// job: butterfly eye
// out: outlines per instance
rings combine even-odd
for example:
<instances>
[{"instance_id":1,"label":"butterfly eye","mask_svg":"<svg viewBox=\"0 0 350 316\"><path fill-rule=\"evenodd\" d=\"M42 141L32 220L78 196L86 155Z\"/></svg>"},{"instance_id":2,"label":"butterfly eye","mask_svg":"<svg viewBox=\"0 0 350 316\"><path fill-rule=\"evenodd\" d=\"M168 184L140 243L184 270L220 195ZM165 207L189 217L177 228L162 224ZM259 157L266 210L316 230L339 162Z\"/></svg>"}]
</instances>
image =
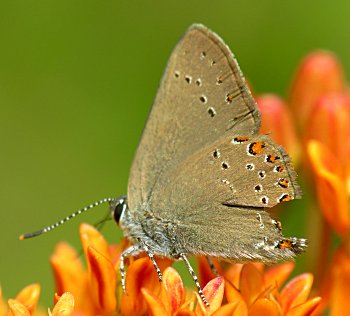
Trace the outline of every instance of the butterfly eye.
<instances>
[{"instance_id":1,"label":"butterfly eye","mask_svg":"<svg viewBox=\"0 0 350 316\"><path fill-rule=\"evenodd\" d=\"M119 200L117 204L115 206L113 212L113 218L118 225L120 220L120 219L123 213L127 206L125 200Z\"/></svg>"}]
</instances>

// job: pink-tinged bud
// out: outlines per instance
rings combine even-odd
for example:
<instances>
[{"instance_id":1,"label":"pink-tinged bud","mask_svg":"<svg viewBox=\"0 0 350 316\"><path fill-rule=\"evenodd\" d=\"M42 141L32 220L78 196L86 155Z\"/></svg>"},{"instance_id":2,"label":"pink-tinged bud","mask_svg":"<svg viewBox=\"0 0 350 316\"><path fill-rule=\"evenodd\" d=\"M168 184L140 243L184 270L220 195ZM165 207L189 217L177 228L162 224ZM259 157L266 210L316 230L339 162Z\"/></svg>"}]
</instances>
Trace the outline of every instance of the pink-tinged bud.
<instances>
[{"instance_id":1,"label":"pink-tinged bud","mask_svg":"<svg viewBox=\"0 0 350 316\"><path fill-rule=\"evenodd\" d=\"M332 53L323 51L317 51L307 56L302 62L298 69L292 84L289 101L296 117L299 128L303 130L315 102L317 100L323 95L333 92L345 92L345 82L342 68L336 57Z\"/></svg>"},{"instance_id":2,"label":"pink-tinged bud","mask_svg":"<svg viewBox=\"0 0 350 316\"><path fill-rule=\"evenodd\" d=\"M329 94L323 96L317 100L309 116L309 118L305 127L305 136L304 143L306 144L311 140L317 140L327 147L338 159L341 165L345 167L349 159L348 155L349 151L348 147L350 136L350 99L348 95L344 94Z\"/></svg>"},{"instance_id":3,"label":"pink-tinged bud","mask_svg":"<svg viewBox=\"0 0 350 316\"><path fill-rule=\"evenodd\" d=\"M261 113L262 121L260 133L265 134L270 134L270 137L276 141L276 143L281 144L285 148L292 158L294 163L298 162L300 153L299 144L297 140L296 131L293 121L292 115L285 102L279 97L272 94L265 94L267 95L262 95L256 98Z\"/></svg>"},{"instance_id":4,"label":"pink-tinged bud","mask_svg":"<svg viewBox=\"0 0 350 316\"><path fill-rule=\"evenodd\" d=\"M311 290L313 281L313 275L310 273L303 273L294 278L285 286L281 292L280 302L282 309L285 314L294 307L295 307L306 302Z\"/></svg>"}]
</instances>

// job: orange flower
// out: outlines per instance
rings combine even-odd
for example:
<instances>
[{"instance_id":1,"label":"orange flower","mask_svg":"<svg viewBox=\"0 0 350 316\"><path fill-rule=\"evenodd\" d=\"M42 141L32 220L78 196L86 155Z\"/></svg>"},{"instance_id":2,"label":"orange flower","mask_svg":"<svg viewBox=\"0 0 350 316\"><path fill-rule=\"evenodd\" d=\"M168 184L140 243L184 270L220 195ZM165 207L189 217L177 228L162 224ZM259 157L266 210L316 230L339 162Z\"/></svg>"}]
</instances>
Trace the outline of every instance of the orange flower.
<instances>
[{"instance_id":1,"label":"orange flower","mask_svg":"<svg viewBox=\"0 0 350 316\"><path fill-rule=\"evenodd\" d=\"M349 230L350 226L349 206L348 195L348 189L347 184L349 180L338 159L328 148L318 141L310 141L308 144L308 153L316 178L316 187L318 195L319 204L325 218L334 230L341 236L345 236Z\"/></svg>"},{"instance_id":2,"label":"orange flower","mask_svg":"<svg viewBox=\"0 0 350 316\"><path fill-rule=\"evenodd\" d=\"M306 144L311 140L315 140L319 141L331 151L339 160L342 165L346 164L349 159L348 155L350 142L350 99L348 95L344 94L325 94L316 101L307 121L308 122L305 131L304 141Z\"/></svg>"},{"instance_id":3,"label":"orange flower","mask_svg":"<svg viewBox=\"0 0 350 316\"><path fill-rule=\"evenodd\" d=\"M84 270L76 252L65 243L58 244L54 254L50 259L54 270L58 294L69 291L74 295L76 305L74 314L94 315L99 314L107 315L112 314L119 310L124 315L142 315L148 312L154 315L204 315L218 310L222 303L224 292L224 282L222 277L211 280L203 290L205 296L210 304L209 309L203 306L202 302L195 292L186 299L186 292L183 286L181 278L175 270L170 267L171 260L157 258L157 263L163 273L163 282L159 283L158 277L152 263L147 256L135 260L131 259L126 276L126 293L121 294L119 307L117 307L115 294L116 288L116 276L119 272L119 261L112 265L112 257L116 257L116 253L120 254L125 243L118 247L109 247L100 233L94 228L86 224L82 224L80 230L81 239L88 263L88 271ZM109 252L114 249L114 256ZM121 292L119 287L117 292Z\"/></svg>"},{"instance_id":4,"label":"orange flower","mask_svg":"<svg viewBox=\"0 0 350 316\"><path fill-rule=\"evenodd\" d=\"M292 280L280 291L281 284L288 278L294 266L293 262L284 264L275 266L264 271L263 266L259 264L252 264L238 265L238 269L234 266L230 268L226 274L228 275L228 281L225 286L226 297L229 303L236 303L236 308L233 315L309 315L316 309L319 304L321 299L318 297L307 300L311 289L313 278L312 274L307 273L300 275ZM239 278L237 278L237 271L241 270L239 274ZM230 269L234 270L233 275Z\"/></svg>"},{"instance_id":5,"label":"orange flower","mask_svg":"<svg viewBox=\"0 0 350 316\"><path fill-rule=\"evenodd\" d=\"M2 296L0 290L0 316L27 316L34 315L38 316L47 314L42 311L37 311L36 308L39 299L40 293L40 286L37 284L33 284L26 287L17 295L15 299L9 299L8 302L9 309L8 313L3 301ZM74 303L74 299L71 293L64 293L60 298L56 296L56 303L52 312L52 314L49 310L49 315L54 316L68 316L73 315Z\"/></svg>"},{"instance_id":6,"label":"orange flower","mask_svg":"<svg viewBox=\"0 0 350 316\"><path fill-rule=\"evenodd\" d=\"M116 272L112 260L113 255L110 251L107 243L103 237L96 229L91 226L83 223L80 227L80 235L88 265L88 271L84 270L78 255L71 247L64 243L58 244L55 251L50 260L54 271L58 296L66 292L70 292L74 296L76 303L75 313L79 314L90 315L98 314L109 315L113 314L117 306L117 302L115 294L116 290ZM116 252L121 251L118 248Z\"/></svg>"},{"instance_id":7,"label":"orange flower","mask_svg":"<svg viewBox=\"0 0 350 316\"><path fill-rule=\"evenodd\" d=\"M340 93L345 92L345 82L342 69L336 57L330 52L319 51L310 54L305 57L298 69L291 89L289 102L294 112L299 128L303 129L304 125L311 114L312 109L316 101L323 95L330 93Z\"/></svg>"},{"instance_id":8,"label":"orange flower","mask_svg":"<svg viewBox=\"0 0 350 316\"><path fill-rule=\"evenodd\" d=\"M8 304L10 312L7 314L7 309L5 304L3 301L1 289L0 290L0 315L33 315L36 309L40 294L40 285L36 284L32 284L27 286L21 290L15 299L9 299Z\"/></svg>"},{"instance_id":9,"label":"orange flower","mask_svg":"<svg viewBox=\"0 0 350 316\"><path fill-rule=\"evenodd\" d=\"M262 264L234 264L223 267L215 260L216 268L223 273L224 277L213 277L205 259L201 258L199 262L200 280L209 280L203 288L203 293L209 303L209 307L205 306L196 290L186 290L183 285L182 279L176 270L170 267L172 260L156 258L163 275L163 279L161 283L150 259L146 257L135 259L130 258L126 278L126 287L127 293L121 293L121 286L117 278L119 274L119 255L127 245L123 240L118 246L109 246L101 234L93 227L84 223L80 227L80 234L87 263L87 270L84 269L77 253L65 243L58 244L50 260L53 268L56 282L57 292L55 296L55 306L49 315L53 316L64 315L68 316L87 315L114 315L119 314L127 316L132 315L188 316L193 315L203 316L212 315L216 316L223 315L310 315L320 303L320 298L308 300L313 278L311 274L303 274L295 278L280 291L281 286L289 276L294 267L294 263L288 263L265 270ZM33 285L22 290L15 300L9 300L9 306L12 316L33 315L39 295L40 289L38 285ZM6 315L3 305L0 304L1 315Z\"/></svg>"},{"instance_id":10,"label":"orange flower","mask_svg":"<svg viewBox=\"0 0 350 316\"><path fill-rule=\"evenodd\" d=\"M332 315L343 315L347 304L347 299L346 295L350 290L348 286L350 278L350 271L348 267L350 263L349 248L350 217L349 210L350 172L350 100L341 67L335 56L329 53L317 52L306 57L299 69L292 88L290 100L294 111L299 120L299 126L304 129L303 141L305 146L315 179L314 186L309 186L316 191L318 204L324 219L325 223L316 218L314 212L311 213L313 217L313 231L320 234L313 237L319 241L318 259L312 258L316 262L315 271L319 284L319 290L323 296L322 306L317 313L329 307ZM333 257L330 255L335 252L331 247L331 229L341 237L342 244ZM304 168L304 173L308 174L308 168ZM314 227L319 224L319 229ZM312 252L317 254L317 249Z\"/></svg>"},{"instance_id":11,"label":"orange flower","mask_svg":"<svg viewBox=\"0 0 350 316\"><path fill-rule=\"evenodd\" d=\"M197 292L193 292L185 301L185 290L180 276L177 271L170 267L168 267L164 272L163 276L164 278L161 286L161 290L158 296L153 294L152 292L144 288L142 289L142 293L146 301L150 315L209 315L220 309L224 294L224 281L222 277L219 277L212 280L204 287L203 292L210 306L206 307L203 303ZM195 302L197 305L195 309L194 308Z\"/></svg>"},{"instance_id":12,"label":"orange flower","mask_svg":"<svg viewBox=\"0 0 350 316\"><path fill-rule=\"evenodd\" d=\"M210 305L209 307L206 307L200 298L199 294L196 291L197 301L196 314L200 316L205 315L210 315L215 312L220 313L220 306L221 306L224 294L224 277L217 277L209 282L203 289L203 293L207 300Z\"/></svg>"},{"instance_id":13,"label":"orange flower","mask_svg":"<svg viewBox=\"0 0 350 316\"><path fill-rule=\"evenodd\" d=\"M281 290L281 285L287 280L294 268L294 263L289 262L275 266L265 269L263 264L232 264L224 271L225 281L225 296L228 303L222 306L214 315L299 315L309 315L317 308L321 301L319 297L307 300L311 289L313 278L312 274L308 273L303 274L295 278L291 281ZM208 272L204 265L208 265L204 259L199 259L199 267L200 271Z\"/></svg>"},{"instance_id":14,"label":"orange flower","mask_svg":"<svg viewBox=\"0 0 350 316\"><path fill-rule=\"evenodd\" d=\"M55 299L56 297L57 301L53 310L51 314L49 310L49 315L54 316L68 316L73 315L74 307L74 298L72 294L68 292L65 293L64 292L60 298L56 293Z\"/></svg>"},{"instance_id":15,"label":"orange flower","mask_svg":"<svg viewBox=\"0 0 350 316\"><path fill-rule=\"evenodd\" d=\"M157 296L160 296L161 285L158 279L158 276L152 263L148 257L144 257L134 261L130 265L127 271L126 278L126 293L122 294L120 305L120 309L123 315L141 315L145 313L147 309L147 300L144 296L142 289L150 292ZM157 259L157 263L162 272L166 266L170 266L170 260L165 260Z\"/></svg>"},{"instance_id":16,"label":"orange flower","mask_svg":"<svg viewBox=\"0 0 350 316\"><path fill-rule=\"evenodd\" d=\"M186 293L180 276L171 266L165 269L163 276L163 281L161 285L160 293L156 296L150 290L146 288L142 288L141 290L147 305L148 309L152 315L173 315L180 309L182 305L185 301L185 297Z\"/></svg>"},{"instance_id":17,"label":"orange flower","mask_svg":"<svg viewBox=\"0 0 350 316\"><path fill-rule=\"evenodd\" d=\"M294 264L288 263L263 271L263 264L232 265L224 271L219 264L215 262L219 271L223 271L226 281L221 277L213 277L204 259L200 259L199 268L201 272L200 279L208 281L202 290L209 303L209 307L205 307L196 290L186 291L184 287L180 276L174 268L170 267L171 261L157 258L157 262L163 274L163 281L159 283L157 274L149 257L144 257L130 261L126 276L126 293L121 294L119 306L117 306L114 292L116 281L112 274L119 274L119 261L111 268L110 249L118 249L115 253L120 253L125 245L112 248L108 246L101 234L89 225L83 224L80 230L81 238L88 262L88 272L83 271L80 262L67 245L59 244L51 260L55 269L56 281L60 286L57 291L72 291L76 304L74 314L94 315L99 314L107 315L112 314L119 310L122 315L181 315L260 315L265 312L281 315L307 315L319 305L319 298L307 301L312 282L312 275L306 274L300 276L293 280L281 291L278 291L293 270ZM119 284L117 292L121 293ZM71 260L69 266L66 260ZM201 274L209 274L210 278L206 276ZM223 305L224 300L229 303Z\"/></svg>"},{"instance_id":18,"label":"orange flower","mask_svg":"<svg viewBox=\"0 0 350 316\"><path fill-rule=\"evenodd\" d=\"M330 300L330 310L332 316L344 315L346 313L345 309L349 302L350 284L350 255L349 240L343 246L338 249L334 257L332 266L330 274L330 284L328 284L328 289Z\"/></svg>"}]
</instances>

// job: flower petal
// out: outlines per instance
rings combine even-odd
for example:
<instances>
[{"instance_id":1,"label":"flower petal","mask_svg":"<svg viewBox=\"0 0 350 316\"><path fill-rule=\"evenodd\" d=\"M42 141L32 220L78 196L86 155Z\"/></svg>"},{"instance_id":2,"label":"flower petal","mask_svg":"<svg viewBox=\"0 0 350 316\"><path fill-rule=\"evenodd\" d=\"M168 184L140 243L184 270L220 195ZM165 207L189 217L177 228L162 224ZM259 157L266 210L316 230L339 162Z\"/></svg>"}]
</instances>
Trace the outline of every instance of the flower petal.
<instances>
[{"instance_id":1,"label":"flower petal","mask_svg":"<svg viewBox=\"0 0 350 316\"><path fill-rule=\"evenodd\" d=\"M141 315L145 313L147 309L146 303L141 291L142 287L146 289L153 295L159 295L160 291L160 283L158 279L158 276L153 265L151 261L148 257L143 257L132 262L129 267L126 274L126 290L127 294L123 293L121 301L121 313L126 316L131 315ZM158 265L162 272L164 267L169 265L171 263L167 260L156 259Z\"/></svg>"},{"instance_id":2,"label":"flower petal","mask_svg":"<svg viewBox=\"0 0 350 316\"><path fill-rule=\"evenodd\" d=\"M88 224L84 223L83 222L80 226L80 237L83 248L86 257L88 247L92 247L98 251L101 254L107 258L110 259L110 254L108 245L105 239L99 231L94 227Z\"/></svg>"},{"instance_id":3,"label":"flower petal","mask_svg":"<svg viewBox=\"0 0 350 316\"><path fill-rule=\"evenodd\" d=\"M337 250L334 257L331 270L331 286L329 287L330 293L330 311L332 316L344 315L345 310L349 304L350 278L350 253L348 248L346 248L350 246L345 244Z\"/></svg>"},{"instance_id":4,"label":"flower petal","mask_svg":"<svg viewBox=\"0 0 350 316\"><path fill-rule=\"evenodd\" d=\"M322 51L318 51L306 56L300 65L291 88L290 99L290 103L297 118L297 122L301 128L304 126L312 110L314 103L320 96L330 92L341 92L345 90L345 82L342 69L336 57L331 53Z\"/></svg>"},{"instance_id":5,"label":"flower petal","mask_svg":"<svg viewBox=\"0 0 350 316\"><path fill-rule=\"evenodd\" d=\"M52 312L52 316L69 316L73 314L74 308L74 297L70 292L66 292L62 294L57 303L55 305Z\"/></svg>"},{"instance_id":6,"label":"flower petal","mask_svg":"<svg viewBox=\"0 0 350 316\"><path fill-rule=\"evenodd\" d=\"M165 306L168 313L173 314L177 310L178 310L185 300L185 291L183 285L182 280L178 272L174 268L169 267L164 270L163 276L163 280L161 286L161 294L162 302L167 306Z\"/></svg>"},{"instance_id":7,"label":"flower petal","mask_svg":"<svg viewBox=\"0 0 350 316\"><path fill-rule=\"evenodd\" d=\"M240 277L241 271L244 265L242 264L230 264L230 265L226 271L225 269L224 275L225 279L229 280L236 288L239 288Z\"/></svg>"},{"instance_id":8,"label":"flower petal","mask_svg":"<svg viewBox=\"0 0 350 316\"><path fill-rule=\"evenodd\" d=\"M116 275L113 264L104 255L100 253L92 247L87 247L87 256L91 269L90 279L92 292L93 292L94 298L99 310L99 313L106 315L112 314L116 309L117 305L115 291L116 293Z\"/></svg>"},{"instance_id":9,"label":"flower petal","mask_svg":"<svg viewBox=\"0 0 350 316\"><path fill-rule=\"evenodd\" d=\"M196 296L197 292L193 290L194 291L187 291L185 301L180 308L175 314L176 314L181 311L195 311L195 307L197 304L198 297Z\"/></svg>"},{"instance_id":10,"label":"flower petal","mask_svg":"<svg viewBox=\"0 0 350 316\"><path fill-rule=\"evenodd\" d=\"M21 292L16 296L16 300L26 306L26 307L30 313L31 314L33 314L36 308L40 295L40 285L38 284L32 284L21 290Z\"/></svg>"},{"instance_id":11,"label":"flower petal","mask_svg":"<svg viewBox=\"0 0 350 316\"><path fill-rule=\"evenodd\" d=\"M77 253L71 246L62 242L57 244L55 248L54 254L50 258L50 262L52 266L55 277L57 291L59 295L60 295L67 291L70 286L77 289L74 294L77 297L81 287L85 286L87 278L81 262Z\"/></svg>"},{"instance_id":12,"label":"flower petal","mask_svg":"<svg viewBox=\"0 0 350 316\"><path fill-rule=\"evenodd\" d=\"M236 303L232 303L226 304L222 306L216 311L211 315L213 316L230 316L234 315L234 313L237 308L239 303L237 301Z\"/></svg>"},{"instance_id":13,"label":"flower petal","mask_svg":"<svg viewBox=\"0 0 350 316\"><path fill-rule=\"evenodd\" d=\"M342 236L346 234L350 228L350 218L348 210L349 205L347 193L347 186L345 180L341 178L341 172L338 160L323 144L317 141L310 141L307 148L310 161L316 176L316 185L319 203L325 218L335 231Z\"/></svg>"},{"instance_id":14,"label":"flower petal","mask_svg":"<svg viewBox=\"0 0 350 316\"><path fill-rule=\"evenodd\" d=\"M276 287L278 290L281 286L288 278L292 272L295 266L295 262L286 262L286 263L275 265L269 268L265 271L264 276L265 285L266 287L271 286Z\"/></svg>"},{"instance_id":15,"label":"flower petal","mask_svg":"<svg viewBox=\"0 0 350 316\"><path fill-rule=\"evenodd\" d=\"M264 315L275 316L282 315L281 310L279 306L274 300L270 300L266 298L263 298L256 300L249 310L249 315L252 316L259 316Z\"/></svg>"},{"instance_id":16,"label":"flower petal","mask_svg":"<svg viewBox=\"0 0 350 316\"><path fill-rule=\"evenodd\" d=\"M224 292L224 286L225 282L223 277L217 277L209 282L203 289L203 293L205 297L210 305L209 307L206 307L198 294L196 292L198 303L196 310L197 315L210 315L216 311L217 310L218 310L222 303Z\"/></svg>"},{"instance_id":17,"label":"flower petal","mask_svg":"<svg viewBox=\"0 0 350 316\"><path fill-rule=\"evenodd\" d=\"M242 295L248 306L249 306L256 300L259 295L264 289L264 282L263 275L254 265L250 264L245 264L241 272L240 283L240 291Z\"/></svg>"},{"instance_id":18,"label":"flower petal","mask_svg":"<svg viewBox=\"0 0 350 316\"><path fill-rule=\"evenodd\" d=\"M281 306L284 313L285 313L290 309L300 304L304 303L307 299L309 295L313 281L313 275L310 273L303 273L293 279L285 286L281 292L280 301Z\"/></svg>"},{"instance_id":19,"label":"flower petal","mask_svg":"<svg viewBox=\"0 0 350 316\"><path fill-rule=\"evenodd\" d=\"M236 307L232 316L248 316L249 314L248 308L246 303L243 301L242 301L238 303Z\"/></svg>"},{"instance_id":20,"label":"flower petal","mask_svg":"<svg viewBox=\"0 0 350 316\"><path fill-rule=\"evenodd\" d=\"M9 309L11 312L13 316L29 316L31 315L26 306L21 303L18 301L13 299L9 299L8 301Z\"/></svg>"},{"instance_id":21,"label":"flower petal","mask_svg":"<svg viewBox=\"0 0 350 316\"><path fill-rule=\"evenodd\" d=\"M241 293L231 282L227 281L225 283L225 296L227 300L229 303L233 303L240 302L240 301L245 302L241 294Z\"/></svg>"},{"instance_id":22,"label":"flower petal","mask_svg":"<svg viewBox=\"0 0 350 316\"><path fill-rule=\"evenodd\" d=\"M54 254L51 256L50 261L54 274L56 286L56 292L60 295L66 292L71 292L76 300L76 309L86 314L94 312L91 292L89 288L87 272L84 270L78 254L72 247L65 243L61 242L55 248Z\"/></svg>"},{"instance_id":23,"label":"flower petal","mask_svg":"<svg viewBox=\"0 0 350 316\"><path fill-rule=\"evenodd\" d=\"M56 292L54 295L54 305L56 305L59 300L61 296Z\"/></svg>"},{"instance_id":24,"label":"flower petal","mask_svg":"<svg viewBox=\"0 0 350 316\"><path fill-rule=\"evenodd\" d=\"M154 316L166 316L171 315L166 310L161 300L151 294L147 289L143 288L142 287L141 291L145 300L146 304L147 304L148 308L149 315Z\"/></svg>"},{"instance_id":25,"label":"flower petal","mask_svg":"<svg viewBox=\"0 0 350 316\"><path fill-rule=\"evenodd\" d=\"M204 256L198 256L197 259L198 267L199 281L201 286L205 286L209 281L218 276L214 274L209 265L206 257ZM222 270L220 265L218 261L214 259L212 259L213 262L215 267L220 275L222 274Z\"/></svg>"},{"instance_id":26,"label":"flower petal","mask_svg":"<svg viewBox=\"0 0 350 316\"><path fill-rule=\"evenodd\" d=\"M296 306L288 311L286 315L287 316L307 316L312 315L312 314L316 309L319 305L321 301L321 299L320 297L316 297L312 299L311 299L304 303ZM342 309L342 313L338 315L344 315L344 309ZM333 314L331 315L337 315L335 314L331 313Z\"/></svg>"},{"instance_id":27,"label":"flower petal","mask_svg":"<svg viewBox=\"0 0 350 316\"><path fill-rule=\"evenodd\" d=\"M316 103L312 110L312 114L308 120L305 130L305 135L304 142L306 145L309 140L316 140L320 142L330 150L337 158L342 166L345 166L349 158L348 153L348 144L350 137L350 99L348 95L344 93L340 94L333 94L335 93L323 95Z\"/></svg>"},{"instance_id":28,"label":"flower petal","mask_svg":"<svg viewBox=\"0 0 350 316\"><path fill-rule=\"evenodd\" d=\"M187 310L181 309L177 311L174 315L175 316L196 316L195 312L191 310Z\"/></svg>"}]
</instances>

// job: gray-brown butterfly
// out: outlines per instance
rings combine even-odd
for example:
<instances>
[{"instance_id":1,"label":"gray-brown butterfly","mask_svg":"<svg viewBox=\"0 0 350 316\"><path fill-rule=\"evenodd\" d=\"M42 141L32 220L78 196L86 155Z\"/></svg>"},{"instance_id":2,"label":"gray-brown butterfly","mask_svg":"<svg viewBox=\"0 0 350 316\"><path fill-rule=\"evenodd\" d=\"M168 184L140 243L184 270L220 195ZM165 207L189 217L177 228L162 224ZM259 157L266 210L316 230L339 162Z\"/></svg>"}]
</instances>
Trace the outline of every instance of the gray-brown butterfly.
<instances>
[{"instance_id":1,"label":"gray-brown butterfly","mask_svg":"<svg viewBox=\"0 0 350 316\"><path fill-rule=\"evenodd\" d=\"M21 239L32 237L53 229L73 217L104 202L109 202L112 216L122 229L124 234L133 244L121 254L120 263L121 281L124 292L126 288L124 262L125 258L143 253L147 253L162 281L162 274L153 256L167 257L184 260L195 282L203 302L208 305L188 257L194 255L206 256L212 268L211 257L241 263L255 261L267 263L289 260L306 248L306 239L282 237L281 223L271 218L267 210L279 203L301 197L293 168L285 151L265 135L258 135L260 124L260 113L245 81L236 60L221 38L202 25L195 24L189 28L172 53L141 139L130 173L127 197L104 199L82 209L54 224L36 232L22 235Z\"/></svg>"}]
</instances>

